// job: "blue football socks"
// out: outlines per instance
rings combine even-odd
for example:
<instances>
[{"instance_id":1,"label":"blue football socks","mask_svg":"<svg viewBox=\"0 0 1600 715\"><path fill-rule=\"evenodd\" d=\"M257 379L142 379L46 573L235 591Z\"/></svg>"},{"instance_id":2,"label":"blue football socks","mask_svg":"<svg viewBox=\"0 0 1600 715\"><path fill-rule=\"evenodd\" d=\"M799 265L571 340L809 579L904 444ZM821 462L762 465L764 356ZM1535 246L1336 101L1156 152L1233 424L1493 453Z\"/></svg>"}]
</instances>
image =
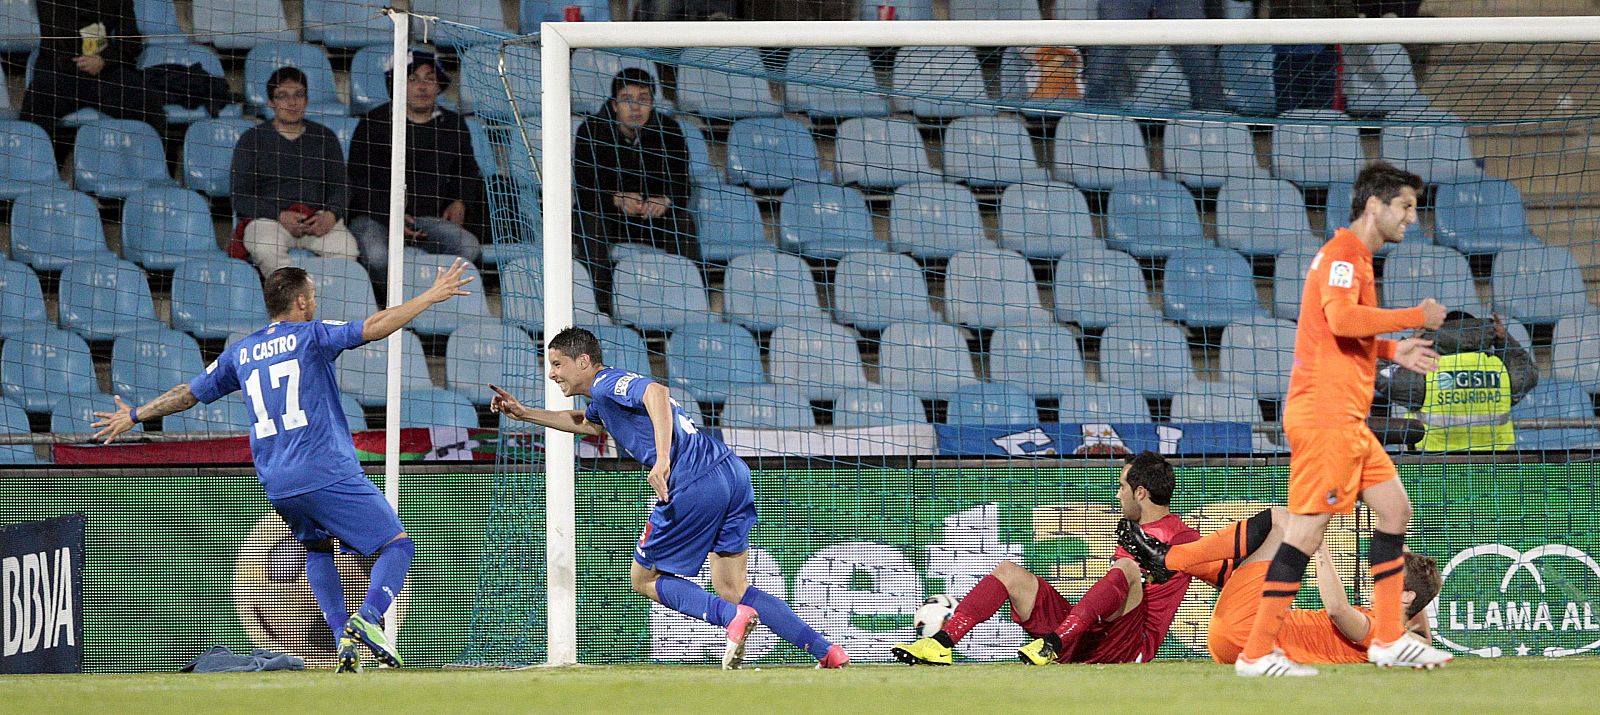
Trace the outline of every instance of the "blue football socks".
<instances>
[{"instance_id":1,"label":"blue football socks","mask_svg":"<svg viewBox=\"0 0 1600 715\"><path fill-rule=\"evenodd\" d=\"M694 583L680 577L671 575L661 575L656 581L656 590L661 604L675 611L712 624L725 627L736 616L736 607Z\"/></svg>"},{"instance_id":2,"label":"blue football socks","mask_svg":"<svg viewBox=\"0 0 1600 715\"><path fill-rule=\"evenodd\" d=\"M344 600L342 585L332 551L308 551L306 557L305 574L319 607L326 621L334 633L335 641L339 638L348 616Z\"/></svg>"},{"instance_id":3,"label":"blue football socks","mask_svg":"<svg viewBox=\"0 0 1600 715\"><path fill-rule=\"evenodd\" d=\"M758 612L762 623L787 642L803 649L814 657L821 659L826 655L832 644L797 615L785 601L750 585L741 600L741 604L750 606Z\"/></svg>"},{"instance_id":4,"label":"blue football socks","mask_svg":"<svg viewBox=\"0 0 1600 715\"><path fill-rule=\"evenodd\" d=\"M408 537L402 537L383 546L371 570L370 586L364 601L358 612L363 619L372 624L378 624L403 587L405 579L413 560L415 549L413 541Z\"/></svg>"}]
</instances>

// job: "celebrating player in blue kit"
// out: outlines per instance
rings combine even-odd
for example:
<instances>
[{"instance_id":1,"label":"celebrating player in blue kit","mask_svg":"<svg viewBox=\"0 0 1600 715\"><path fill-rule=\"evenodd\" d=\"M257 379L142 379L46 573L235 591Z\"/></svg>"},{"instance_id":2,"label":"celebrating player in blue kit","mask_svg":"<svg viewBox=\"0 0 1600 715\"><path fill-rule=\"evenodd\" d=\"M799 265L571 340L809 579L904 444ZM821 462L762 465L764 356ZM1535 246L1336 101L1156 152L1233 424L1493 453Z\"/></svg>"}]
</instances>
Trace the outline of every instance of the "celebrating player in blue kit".
<instances>
[{"instance_id":1,"label":"celebrating player in blue kit","mask_svg":"<svg viewBox=\"0 0 1600 715\"><path fill-rule=\"evenodd\" d=\"M253 461L269 501L307 551L305 574L322 612L338 642L339 673L361 670L357 642L366 645L380 662L395 668L403 663L378 624L403 586L415 548L394 510L361 469L343 413L333 362L342 351L392 335L430 306L466 292L460 288L473 279L461 277L467 264L458 260L448 269L441 269L433 285L419 295L358 322L316 321L317 287L303 269L288 266L274 271L263 284L264 298L272 323L231 345L197 377L134 409L116 397L116 412L96 412L97 437L109 442L141 421L176 413L202 402L209 403L243 388L253 421L249 436ZM348 615L334 555L334 538L348 551L376 557L365 601L355 615Z\"/></svg>"},{"instance_id":2,"label":"celebrating player in blue kit","mask_svg":"<svg viewBox=\"0 0 1600 715\"><path fill-rule=\"evenodd\" d=\"M599 340L587 330L570 326L556 334L548 346L549 377L568 396L586 395L591 401L586 411L557 411L528 408L494 384L491 409L512 418L568 432L593 435L608 432L637 461L650 467L647 479L657 498L634 554L630 574L633 590L675 611L726 628L728 641L723 660L724 669L737 669L742 663L746 638L762 622L787 641L819 659L820 668L841 668L850 661L844 650L807 625L786 602L747 583L749 535L757 520L749 467L719 440L702 433L664 387L645 375L604 366ZM688 579L697 575L708 557L715 596Z\"/></svg>"}]
</instances>

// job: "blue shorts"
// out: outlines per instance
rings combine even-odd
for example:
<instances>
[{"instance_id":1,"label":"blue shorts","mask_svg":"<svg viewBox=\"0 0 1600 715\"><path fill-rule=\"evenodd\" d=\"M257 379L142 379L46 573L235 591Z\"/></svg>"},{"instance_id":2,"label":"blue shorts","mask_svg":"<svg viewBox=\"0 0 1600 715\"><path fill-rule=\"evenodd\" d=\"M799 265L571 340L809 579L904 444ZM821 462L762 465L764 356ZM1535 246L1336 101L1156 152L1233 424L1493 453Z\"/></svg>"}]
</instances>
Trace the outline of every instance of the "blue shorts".
<instances>
[{"instance_id":1,"label":"blue shorts","mask_svg":"<svg viewBox=\"0 0 1600 715\"><path fill-rule=\"evenodd\" d=\"M339 539L345 550L371 556L405 530L397 514L374 484L366 476L351 477L310 492L271 501L273 507L285 522L296 539L304 543L316 542L332 537Z\"/></svg>"},{"instance_id":2,"label":"blue shorts","mask_svg":"<svg viewBox=\"0 0 1600 715\"><path fill-rule=\"evenodd\" d=\"M737 457L724 460L709 473L673 491L670 502L657 504L652 510L633 559L642 566L666 573L690 577L698 574L709 553L739 553L749 550L749 534L757 522L749 467Z\"/></svg>"}]
</instances>

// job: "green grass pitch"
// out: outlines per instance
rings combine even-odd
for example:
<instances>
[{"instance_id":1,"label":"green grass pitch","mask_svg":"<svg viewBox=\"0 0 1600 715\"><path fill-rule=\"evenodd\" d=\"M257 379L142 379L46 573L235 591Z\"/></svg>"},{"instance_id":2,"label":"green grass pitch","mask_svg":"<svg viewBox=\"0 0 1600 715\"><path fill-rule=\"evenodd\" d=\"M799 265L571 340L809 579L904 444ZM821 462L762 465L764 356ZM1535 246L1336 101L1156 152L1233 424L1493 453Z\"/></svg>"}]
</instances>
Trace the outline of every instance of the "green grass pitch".
<instances>
[{"instance_id":1,"label":"green grass pitch","mask_svg":"<svg viewBox=\"0 0 1600 715\"><path fill-rule=\"evenodd\" d=\"M1334 666L1312 679L1246 680L1233 676L1231 668L1204 662L1161 662L1143 665L1026 667L1019 664L963 665L942 668L868 664L834 672L783 666L726 673L709 667L661 666L601 666L511 671L457 670L369 670L359 675L335 675L330 672L28 676L0 676L0 713L251 713L257 715L308 712L413 713L643 713L930 713L1081 712L1224 713L1228 715L1351 712L1366 715L1440 713L1593 713L1600 709L1600 658L1583 656L1564 659L1458 660L1439 672L1381 671L1368 666Z\"/></svg>"}]
</instances>

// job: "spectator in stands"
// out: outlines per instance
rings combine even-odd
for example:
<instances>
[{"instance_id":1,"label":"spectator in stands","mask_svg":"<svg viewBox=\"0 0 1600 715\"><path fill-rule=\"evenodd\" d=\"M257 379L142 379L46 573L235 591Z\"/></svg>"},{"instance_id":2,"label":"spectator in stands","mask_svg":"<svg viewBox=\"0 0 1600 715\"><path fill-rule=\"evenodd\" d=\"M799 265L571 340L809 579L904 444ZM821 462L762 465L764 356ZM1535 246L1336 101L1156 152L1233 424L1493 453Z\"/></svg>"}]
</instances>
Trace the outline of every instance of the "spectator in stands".
<instances>
[{"instance_id":1,"label":"spectator in stands","mask_svg":"<svg viewBox=\"0 0 1600 715\"><path fill-rule=\"evenodd\" d=\"M308 85L305 73L288 65L275 71L267 81L268 106L275 113L271 121L246 130L236 145L231 168L231 204L242 225L244 246L264 277L289 264L288 250L303 248L322 256L358 258L357 242L342 220L349 208L350 193L343 153L336 135L326 126L307 120Z\"/></svg>"},{"instance_id":2,"label":"spectator in stands","mask_svg":"<svg viewBox=\"0 0 1600 715\"><path fill-rule=\"evenodd\" d=\"M1274 45L1274 77L1276 109L1279 113L1300 109L1329 109L1335 106L1339 57L1335 46L1327 44ZM1273 0L1267 4L1267 15L1274 19L1311 19L1356 17L1356 11L1351 0Z\"/></svg>"},{"instance_id":3,"label":"spectator in stands","mask_svg":"<svg viewBox=\"0 0 1600 715\"><path fill-rule=\"evenodd\" d=\"M1132 48L1124 46L1101 46L1088 49L1085 68L1086 101L1097 104L1123 105L1133 93L1136 71L1129 63ZM1196 109L1231 111L1231 106L1226 100L1215 46L1183 45L1170 48L1176 55L1189 82L1192 106ZM1168 19L1202 19L1206 17L1204 0L1098 0L1099 18L1103 20Z\"/></svg>"},{"instance_id":4,"label":"spectator in stands","mask_svg":"<svg viewBox=\"0 0 1600 715\"><path fill-rule=\"evenodd\" d=\"M74 139L74 129L61 126L60 119L79 109L92 108L114 118L140 120L162 131L165 118L157 97L147 91L135 63L143 45L137 36L132 0L38 0L41 41L30 82L24 94L19 118L41 125L51 134L58 163L64 159Z\"/></svg>"},{"instance_id":5,"label":"spectator in stands","mask_svg":"<svg viewBox=\"0 0 1600 715\"><path fill-rule=\"evenodd\" d=\"M1441 356L1437 370L1426 375L1386 366L1377 382L1379 393L1395 404L1410 409L1423 426L1423 436L1416 446L1425 451L1488 451L1514 449L1514 426L1510 419L1510 409L1538 384L1538 371L1528 351L1510 336L1498 315L1482 320L1462 311L1450 311L1440 329L1423 334Z\"/></svg>"},{"instance_id":6,"label":"spectator in stands","mask_svg":"<svg viewBox=\"0 0 1600 715\"><path fill-rule=\"evenodd\" d=\"M470 216L480 215L484 186L473 156L469 131L461 115L439 107L438 98L452 83L438 59L432 52L416 51L408 53L406 110L407 126L405 244L431 252L454 254L476 264L482 251L479 240L467 227ZM364 116L355 129L349 160L351 187L351 229L358 241L361 256L377 287L386 284L388 263L392 103L385 103Z\"/></svg>"}]
</instances>

